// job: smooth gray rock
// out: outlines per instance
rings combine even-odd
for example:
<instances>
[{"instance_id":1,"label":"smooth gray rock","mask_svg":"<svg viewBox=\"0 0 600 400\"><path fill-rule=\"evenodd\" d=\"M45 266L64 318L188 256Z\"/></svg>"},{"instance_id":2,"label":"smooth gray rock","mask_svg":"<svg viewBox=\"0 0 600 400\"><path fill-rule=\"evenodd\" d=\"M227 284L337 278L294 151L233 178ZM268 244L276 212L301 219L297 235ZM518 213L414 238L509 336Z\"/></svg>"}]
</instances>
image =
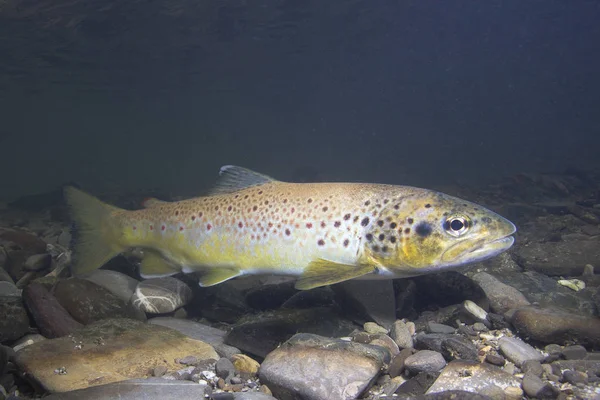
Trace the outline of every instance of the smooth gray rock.
<instances>
[{"instance_id":1,"label":"smooth gray rock","mask_svg":"<svg viewBox=\"0 0 600 400\"><path fill-rule=\"evenodd\" d=\"M37 254L29 256L23 264L23 268L28 271L40 271L49 268L51 265L52 258L50 254L45 253L43 254Z\"/></svg>"},{"instance_id":2,"label":"smooth gray rock","mask_svg":"<svg viewBox=\"0 0 600 400\"><path fill-rule=\"evenodd\" d=\"M22 292L12 282L4 281L0 281L0 297L7 296L15 296L20 297Z\"/></svg>"},{"instance_id":3,"label":"smooth gray rock","mask_svg":"<svg viewBox=\"0 0 600 400\"><path fill-rule=\"evenodd\" d=\"M193 295L189 286L180 280L170 277L159 278L144 280L137 285L132 300L133 305L146 313L155 314L162 314L172 312L183 306L188 304L192 299Z\"/></svg>"},{"instance_id":4,"label":"smooth gray rock","mask_svg":"<svg viewBox=\"0 0 600 400\"><path fill-rule=\"evenodd\" d=\"M384 363L389 362L389 353L380 347L328 338L310 334L297 334L275 350L268 354L260 368L259 374L260 380L270 388L277 399L286 400L301 398L315 400L341 400L354 399L360 396L378 374Z\"/></svg>"},{"instance_id":5,"label":"smooth gray rock","mask_svg":"<svg viewBox=\"0 0 600 400\"><path fill-rule=\"evenodd\" d=\"M393 324L390 331L390 336L396 343L400 349L407 348L413 348L413 339L407 324L400 320L396 320Z\"/></svg>"},{"instance_id":6,"label":"smooth gray rock","mask_svg":"<svg viewBox=\"0 0 600 400\"><path fill-rule=\"evenodd\" d=\"M174 329L191 338L205 342L213 346L217 352L221 357L229 357L234 354L238 354L242 352L237 348L226 344L224 342L227 332L198 322L170 317L156 317L148 320L149 323L163 326Z\"/></svg>"},{"instance_id":7,"label":"smooth gray rock","mask_svg":"<svg viewBox=\"0 0 600 400\"><path fill-rule=\"evenodd\" d=\"M206 385L200 385L191 381L173 380L168 380L160 378L149 378L145 379L134 379L86 388L68 392L53 394L44 398L48 400L65 400L98 399L142 400L162 400L166 399L193 400L203 399L209 392Z\"/></svg>"},{"instance_id":8,"label":"smooth gray rock","mask_svg":"<svg viewBox=\"0 0 600 400\"><path fill-rule=\"evenodd\" d=\"M406 358L405 363L406 369L413 374L417 374L421 372L438 372L447 365L443 355L435 351L427 350L421 350Z\"/></svg>"},{"instance_id":9,"label":"smooth gray rock","mask_svg":"<svg viewBox=\"0 0 600 400\"><path fill-rule=\"evenodd\" d=\"M558 390L548 383L541 380L542 379L532 374L525 374L522 383L522 387L525 393L529 396L533 398L550 399L558 397Z\"/></svg>"},{"instance_id":10,"label":"smooth gray rock","mask_svg":"<svg viewBox=\"0 0 600 400\"><path fill-rule=\"evenodd\" d=\"M464 391L476 393L481 393L484 389L496 386L504 390L508 387L520 387L520 381L516 378L497 367L489 364L472 361L460 361L456 360L449 363L442 371L440 375L427 392L427 394L438 393L454 390Z\"/></svg>"},{"instance_id":11,"label":"smooth gray rock","mask_svg":"<svg viewBox=\"0 0 600 400\"><path fill-rule=\"evenodd\" d=\"M520 339L515 337L501 337L498 342L500 349L504 356L514 363L516 366L521 367L525 361L532 360L542 361L544 357L542 353Z\"/></svg>"},{"instance_id":12,"label":"smooth gray rock","mask_svg":"<svg viewBox=\"0 0 600 400\"><path fill-rule=\"evenodd\" d=\"M135 279L118 271L99 269L86 276L83 278L94 283L104 288L109 291L125 303L129 302L139 282Z\"/></svg>"},{"instance_id":13,"label":"smooth gray rock","mask_svg":"<svg viewBox=\"0 0 600 400\"><path fill-rule=\"evenodd\" d=\"M24 306L23 301L19 296L4 296L0 297L0 343L18 339L26 334L29 330L29 318Z\"/></svg>"},{"instance_id":14,"label":"smooth gray rock","mask_svg":"<svg viewBox=\"0 0 600 400\"><path fill-rule=\"evenodd\" d=\"M504 284L494 276L485 272L481 272L474 275L472 278L484 291L489 300L491 309L495 312L501 314L509 310L510 309L530 305L530 303L524 295L518 290L511 286Z\"/></svg>"},{"instance_id":15,"label":"smooth gray rock","mask_svg":"<svg viewBox=\"0 0 600 400\"><path fill-rule=\"evenodd\" d=\"M450 334L455 333L456 329L450 326L444 324L440 324L435 322L430 321L427 323L428 331L431 333L435 333Z\"/></svg>"}]
</instances>

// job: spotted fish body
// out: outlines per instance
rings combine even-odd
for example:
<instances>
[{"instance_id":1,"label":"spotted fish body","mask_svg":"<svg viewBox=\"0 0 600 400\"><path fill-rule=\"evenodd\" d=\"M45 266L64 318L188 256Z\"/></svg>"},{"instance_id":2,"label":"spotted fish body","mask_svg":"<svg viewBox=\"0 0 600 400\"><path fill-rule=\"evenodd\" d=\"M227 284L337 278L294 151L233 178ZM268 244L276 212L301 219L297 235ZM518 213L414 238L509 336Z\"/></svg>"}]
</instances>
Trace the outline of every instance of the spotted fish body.
<instances>
[{"instance_id":1,"label":"spotted fish body","mask_svg":"<svg viewBox=\"0 0 600 400\"><path fill-rule=\"evenodd\" d=\"M293 183L281 182L239 167L223 167L221 181L212 195L172 203L153 200L142 210L128 211L109 206L76 189L69 188L66 193L76 221L80 225L83 239L76 247L75 271L84 272L97 268L114 256L128 248L139 247L146 251L140 270L143 276L164 276L182 272L199 272L201 285L209 286L240 275L266 273L299 276L297 288L306 289L354 278L397 277L412 276L446 267L454 267L491 257L510 247L513 242L514 225L498 215L477 205L440 193L412 187L374 184L346 183ZM105 243L101 250L97 243Z\"/></svg>"}]
</instances>

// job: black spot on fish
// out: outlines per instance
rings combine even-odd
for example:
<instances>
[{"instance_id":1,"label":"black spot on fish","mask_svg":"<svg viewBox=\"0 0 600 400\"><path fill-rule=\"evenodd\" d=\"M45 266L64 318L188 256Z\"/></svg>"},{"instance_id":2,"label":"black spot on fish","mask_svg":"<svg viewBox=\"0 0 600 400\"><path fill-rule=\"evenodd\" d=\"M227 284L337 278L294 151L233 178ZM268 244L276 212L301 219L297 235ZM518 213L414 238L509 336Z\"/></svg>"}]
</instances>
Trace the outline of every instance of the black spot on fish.
<instances>
[{"instance_id":1,"label":"black spot on fish","mask_svg":"<svg viewBox=\"0 0 600 400\"><path fill-rule=\"evenodd\" d=\"M426 205L425 203L425 208L430 208L431 206L431 204L427 203Z\"/></svg>"},{"instance_id":2,"label":"black spot on fish","mask_svg":"<svg viewBox=\"0 0 600 400\"><path fill-rule=\"evenodd\" d=\"M414 219L412 218L408 218L407 220L408 224L412 224L414 223Z\"/></svg>"},{"instance_id":3,"label":"black spot on fish","mask_svg":"<svg viewBox=\"0 0 600 400\"><path fill-rule=\"evenodd\" d=\"M363 226L367 226L369 223L369 219L370 218L366 217L361 221L361 225Z\"/></svg>"},{"instance_id":4,"label":"black spot on fish","mask_svg":"<svg viewBox=\"0 0 600 400\"><path fill-rule=\"evenodd\" d=\"M390 228L393 229L395 229L397 226L397 224L393 222L390 224Z\"/></svg>"},{"instance_id":5,"label":"black spot on fish","mask_svg":"<svg viewBox=\"0 0 600 400\"><path fill-rule=\"evenodd\" d=\"M378 226L381 227L383 226L384 222L383 220L379 220L377 223Z\"/></svg>"},{"instance_id":6,"label":"black spot on fish","mask_svg":"<svg viewBox=\"0 0 600 400\"><path fill-rule=\"evenodd\" d=\"M483 217L482 220L483 223L491 223L492 221L490 217Z\"/></svg>"},{"instance_id":7,"label":"black spot on fish","mask_svg":"<svg viewBox=\"0 0 600 400\"><path fill-rule=\"evenodd\" d=\"M426 237L430 235L432 233L432 229L431 225L425 222L422 222L416 226L415 231L418 235L422 237Z\"/></svg>"},{"instance_id":8,"label":"black spot on fish","mask_svg":"<svg viewBox=\"0 0 600 400\"><path fill-rule=\"evenodd\" d=\"M384 234L380 234L378 237L380 241L381 239L381 241L385 240L385 236Z\"/></svg>"},{"instance_id":9,"label":"black spot on fish","mask_svg":"<svg viewBox=\"0 0 600 400\"><path fill-rule=\"evenodd\" d=\"M395 236L391 236L389 240L390 240L391 243L395 243L396 242L396 238Z\"/></svg>"},{"instance_id":10,"label":"black spot on fish","mask_svg":"<svg viewBox=\"0 0 600 400\"><path fill-rule=\"evenodd\" d=\"M365 236L367 240L367 241L371 242L373 239L373 235L369 233Z\"/></svg>"},{"instance_id":11,"label":"black spot on fish","mask_svg":"<svg viewBox=\"0 0 600 400\"><path fill-rule=\"evenodd\" d=\"M375 245L372 247L372 250L375 252L379 252L380 250L379 246Z\"/></svg>"},{"instance_id":12,"label":"black spot on fish","mask_svg":"<svg viewBox=\"0 0 600 400\"><path fill-rule=\"evenodd\" d=\"M383 246L381 250L383 251L381 252L387 252L388 251L388 247L387 246Z\"/></svg>"}]
</instances>

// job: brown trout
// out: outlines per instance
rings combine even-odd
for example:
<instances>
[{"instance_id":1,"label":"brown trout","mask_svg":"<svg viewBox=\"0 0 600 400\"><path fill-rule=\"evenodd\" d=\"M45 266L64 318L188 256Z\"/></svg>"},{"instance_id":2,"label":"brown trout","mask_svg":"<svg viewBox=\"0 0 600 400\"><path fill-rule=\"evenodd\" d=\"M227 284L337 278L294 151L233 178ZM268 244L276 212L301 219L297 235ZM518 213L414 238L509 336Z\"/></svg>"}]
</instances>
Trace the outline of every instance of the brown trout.
<instances>
[{"instance_id":1,"label":"brown trout","mask_svg":"<svg viewBox=\"0 0 600 400\"><path fill-rule=\"evenodd\" d=\"M413 187L378 184L348 183L287 183L237 166L224 166L220 172L220 180L210 195L176 202L165 202L155 199L145 202L146 209L130 211L111 206L73 187L66 188L65 193L77 230L72 270L76 274L89 272L100 267L112 258L130 248L142 248L144 254L139 273L144 277L155 277L194 272L198 273L200 286L212 286L238 276L253 274L275 274L297 276L296 289L310 289L351 279L402 278L453 268L490 258L510 248L514 241L515 226L505 218L476 204L435 191Z\"/></svg>"}]
</instances>

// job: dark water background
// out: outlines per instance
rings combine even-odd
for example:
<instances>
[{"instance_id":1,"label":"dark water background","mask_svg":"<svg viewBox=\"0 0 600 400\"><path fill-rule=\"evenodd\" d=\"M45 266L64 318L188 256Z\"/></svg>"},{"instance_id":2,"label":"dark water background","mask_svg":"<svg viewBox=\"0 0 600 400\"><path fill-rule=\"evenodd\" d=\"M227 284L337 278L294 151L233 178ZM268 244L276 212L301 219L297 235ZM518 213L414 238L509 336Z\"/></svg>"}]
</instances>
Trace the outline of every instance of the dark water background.
<instances>
[{"instance_id":1,"label":"dark water background","mask_svg":"<svg viewBox=\"0 0 600 400\"><path fill-rule=\"evenodd\" d=\"M0 200L48 190L71 180L94 192L156 188L188 195L198 194L213 181L221 164L239 164L285 180L318 173L319 179L382 182L424 186L458 182L486 182L521 171L536 172L559 171L567 167L598 168L600 159L600 1L426 1L320 0L194 1L190 0L124 1L0 0Z\"/></svg>"}]
</instances>

